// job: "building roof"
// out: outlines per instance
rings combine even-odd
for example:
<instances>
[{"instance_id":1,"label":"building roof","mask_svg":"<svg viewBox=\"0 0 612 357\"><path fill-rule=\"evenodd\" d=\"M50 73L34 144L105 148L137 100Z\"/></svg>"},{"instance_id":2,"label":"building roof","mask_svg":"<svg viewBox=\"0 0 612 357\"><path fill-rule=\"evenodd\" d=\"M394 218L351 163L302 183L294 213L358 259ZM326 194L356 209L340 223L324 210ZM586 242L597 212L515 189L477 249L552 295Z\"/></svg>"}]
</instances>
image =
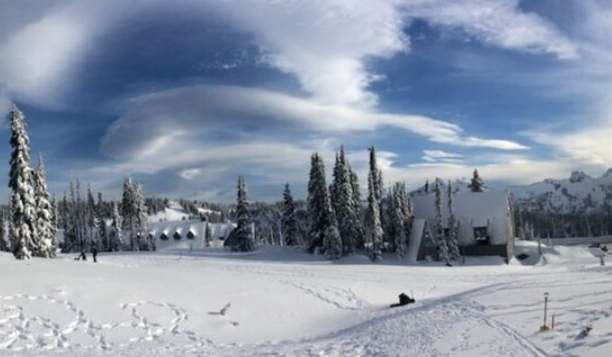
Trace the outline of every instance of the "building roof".
<instances>
[{"instance_id":1,"label":"building roof","mask_svg":"<svg viewBox=\"0 0 612 357\"><path fill-rule=\"evenodd\" d=\"M509 206L508 193L501 191L487 191L483 192L470 192L458 193L453 195L453 206L454 214L457 220L467 221L472 222L472 226L487 226L488 221L494 219L506 219L510 208ZM435 219L435 194L432 192L426 195L418 195L411 198L413 203L415 218ZM441 197L442 203L442 221L445 226L449 217L449 212L447 204L448 199L445 191Z\"/></svg>"}]
</instances>

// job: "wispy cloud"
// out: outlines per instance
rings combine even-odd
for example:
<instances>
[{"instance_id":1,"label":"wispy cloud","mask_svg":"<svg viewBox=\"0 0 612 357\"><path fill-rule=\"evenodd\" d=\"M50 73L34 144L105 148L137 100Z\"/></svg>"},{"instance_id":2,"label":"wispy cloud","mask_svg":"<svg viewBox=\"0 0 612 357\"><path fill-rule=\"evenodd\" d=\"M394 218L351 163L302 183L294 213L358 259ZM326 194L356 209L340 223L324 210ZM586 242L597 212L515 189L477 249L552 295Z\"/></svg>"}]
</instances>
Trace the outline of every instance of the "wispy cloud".
<instances>
[{"instance_id":1,"label":"wispy cloud","mask_svg":"<svg viewBox=\"0 0 612 357\"><path fill-rule=\"evenodd\" d=\"M477 138L463 135L461 128L454 124L423 116L380 113L341 106L325 105L279 93L258 89L230 86L189 86L140 97L125 114L111 125L102 141L102 151L115 157L130 157L162 152L167 145L185 139L181 137L198 131L204 137L220 125L233 127L234 135L240 132L241 126L257 125L263 127L274 127L287 130L307 130L313 133L322 133L371 131L383 127L395 127L438 143L468 147L484 147L505 150L525 149L526 147L518 143L506 140Z\"/></svg>"},{"instance_id":2,"label":"wispy cloud","mask_svg":"<svg viewBox=\"0 0 612 357\"><path fill-rule=\"evenodd\" d=\"M579 39L580 47L583 59L576 63L575 71L582 73L582 82L578 76L559 78L559 85L574 86L573 81L582 90L588 90L589 102L583 104L581 116L578 123L571 125L556 125L551 128L537 126L530 130L525 130L523 134L535 141L548 147L554 152L555 156L563 160L570 160L576 163L575 169L591 166L602 168L609 168L612 164L612 153L609 149L609 142L612 135L612 80L612 39L608 35L612 29L612 24L610 20L612 13L612 3L605 1L586 0L580 3L583 10L582 14L575 26L575 37Z\"/></svg>"},{"instance_id":3,"label":"wispy cloud","mask_svg":"<svg viewBox=\"0 0 612 357\"><path fill-rule=\"evenodd\" d=\"M441 162L446 163L458 163L462 162L462 155L457 154L444 151L440 150L423 150L423 154L422 159L427 162L433 163L437 163Z\"/></svg>"},{"instance_id":4,"label":"wispy cloud","mask_svg":"<svg viewBox=\"0 0 612 357\"><path fill-rule=\"evenodd\" d=\"M407 10L408 16L423 19L435 26L440 26L462 31L467 35L492 46L541 54L549 53L563 59L575 59L579 57L578 46L558 31L552 23L535 14L522 12L519 8L519 0L459 0L450 2L443 0L415 0L403 2Z\"/></svg>"}]
</instances>

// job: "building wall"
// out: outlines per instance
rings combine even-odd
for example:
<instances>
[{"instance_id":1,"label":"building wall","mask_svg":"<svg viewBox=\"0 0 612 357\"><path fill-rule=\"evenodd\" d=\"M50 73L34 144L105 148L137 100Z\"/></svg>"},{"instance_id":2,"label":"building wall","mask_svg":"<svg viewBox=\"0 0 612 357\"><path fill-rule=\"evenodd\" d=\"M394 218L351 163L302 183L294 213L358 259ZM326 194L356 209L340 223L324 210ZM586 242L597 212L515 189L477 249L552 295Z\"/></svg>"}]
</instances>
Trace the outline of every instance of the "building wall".
<instances>
[{"instance_id":1,"label":"building wall","mask_svg":"<svg viewBox=\"0 0 612 357\"><path fill-rule=\"evenodd\" d=\"M488 191L480 193L471 193L473 192L455 194L453 198L453 210L458 223L458 237L460 245L464 248L464 255L498 255L506 258L514 256L514 225L512 212L506 192ZM415 219L425 219L429 227L435 227L435 209L434 205L435 195L432 193L413 197ZM417 259L422 260L426 255L437 256L436 246L424 241L420 245ZM474 227L486 227L486 231L489 238L488 244L484 245L478 244L474 236ZM444 228L448 228L449 211L444 197L442 205L442 222Z\"/></svg>"}]
</instances>

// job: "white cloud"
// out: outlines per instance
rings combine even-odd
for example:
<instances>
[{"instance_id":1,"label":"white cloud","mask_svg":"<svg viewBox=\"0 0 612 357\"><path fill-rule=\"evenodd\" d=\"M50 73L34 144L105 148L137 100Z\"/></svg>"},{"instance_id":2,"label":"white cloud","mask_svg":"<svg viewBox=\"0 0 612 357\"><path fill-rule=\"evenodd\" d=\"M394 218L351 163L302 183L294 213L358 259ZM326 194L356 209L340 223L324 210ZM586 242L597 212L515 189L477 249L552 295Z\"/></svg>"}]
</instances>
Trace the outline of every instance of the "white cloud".
<instances>
[{"instance_id":1,"label":"white cloud","mask_svg":"<svg viewBox=\"0 0 612 357\"><path fill-rule=\"evenodd\" d=\"M427 162L434 163L440 163L438 162L447 163L458 163L462 162L462 155L457 154L444 151L440 150L423 150L423 154L422 159Z\"/></svg>"},{"instance_id":2,"label":"white cloud","mask_svg":"<svg viewBox=\"0 0 612 357\"><path fill-rule=\"evenodd\" d=\"M563 59L575 59L579 57L579 52L577 46L557 30L552 23L533 13L524 13L519 10L519 0L457 0L453 1L439 0L406 0L404 4L410 17L421 18L436 26L446 27L462 31L484 43L498 47L536 53L548 53L553 54Z\"/></svg>"},{"instance_id":3,"label":"white cloud","mask_svg":"<svg viewBox=\"0 0 612 357\"><path fill-rule=\"evenodd\" d=\"M584 128L573 132L567 133L530 132L526 134L533 140L539 143L552 147L557 153L561 157L573 160L589 165L593 165L605 168L612 166L612 153L609 149L612 136L612 120L606 123L601 123L597 126Z\"/></svg>"},{"instance_id":4,"label":"white cloud","mask_svg":"<svg viewBox=\"0 0 612 357\"><path fill-rule=\"evenodd\" d=\"M187 180L191 180L198 176L201 172L201 170L196 168L192 168L188 169L184 169L179 172L179 176Z\"/></svg>"},{"instance_id":5,"label":"white cloud","mask_svg":"<svg viewBox=\"0 0 612 357\"><path fill-rule=\"evenodd\" d=\"M577 56L576 47L547 21L537 15L522 13L518 8L518 0L460 0L451 2L440 0L300 0L286 1L264 0L183 0L171 5L216 16L230 25L255 37L258 45L267 53L268 62L280 70L295 76L312 101L320 104L375 108L378 96L369 89L370 84L382 76L372 71L368 64L370 60L389 58L399 52L408 50L410 40L403 31L407 21L419 17L434 25L462 30L483 42L494 46L538 53L552 53L562 58L573 58ZM65 90L78 72L80 63L96 44L96 38L144 8L143 2L63 0L57 3L63 6L36 5L32 13L44 12L14 32L11 37L3 41L0 36L0 79L12 93L39 104L60 106ZM167 1L149 0L145 7L150 11L166 11ZM9 13L0 19L11 21Z\"/></svg>"},{"instance_id":6,"label":"white cloud","mask_svg":"<svg viewBox=\"0 0 612 357\"><path fill-rule=\"evenodd\" d=\"M550 148L557 157L575 162L577 168L586 166L606 169L612 166L612 153L609 149L612 130L612 37L605 35L612 31L612 3L605 1L586 0L579 2L582 10L575 26L575 36L579 41L583 59L577 63L575 70L580 76L567 76L558 78L559 86L575 87L577 91L588 92L588 103L585 99L580 117L575 119L578 123L574 122L567 125L558 124L551 128L538 127L524 132L527 137Z\"/></svg>"},{"instance_id":7,"label":"white cloud","mask_svg":"<svg viewBox=\"0 0 612 357\"><path fill-rule=\"evenodd\" d=\"M378 97L367 88L378 76L366 67L368 60L376 58L388 58L400 51L408 51L410 41L403 31L406 22L416 18L421 18L433 25L462 31L488 45L515 50L537 53L550 53L565 59L579 57L576 46L555 28L552 23L535 14L520 12L517 0L377 0L373 1L351 0L262 1L258 0L215 0L216 11L231 21L236 27L255 34L260 40L260 44L269 54L269 62L281 70L294 75L316 103L339 105L348 105L370 108L375 106Z\"/></svg>"},{"instance_id":8,"label":"white cloud","mask_svg":"<svg viewBox=\"0 0 612 357\"><path fill-rule=\"evenodd\" d=\"M116 0L101 1L87 0L59 0L54 2L33 2L22 4L23 8L0 14L0 21L12 23L14 28L6 30L0 38L0 86L4 86L12 97L48 108L61 108L65 106L65 96L68 92L90 50L95 48L97 38L128 16L136 9L134 4ZM15 13L20 11L28 14L17 17L21 22L15 21Z\"/></svg>"},{"instance_id":9,"label":"white cloud","mask_svg":"<svg viewBox=\"0 0 612 357\"><path fill-rule=\"evenodd\" d=\"M366 61L373 58L387 58L400 51L407 49L409 43L403 32L403 22L394 0L359 1L347 0L268 1L250 0L228 1L215 1L217 11L227 18L237 27L256 35L269 57L269 63L283 71L294 75L306 91L312 95L311 99L321 104L342 105L354 105L364 108L374 106L377 98L375 94L367 90L368 85L378 77L368 70Z\"/></svg>"},{"instance_id":10,"label":"white cloud","mask_svg":"<svg viewBox=\"0 0 612 357\"><path fill-rule=\"evenodd\" d=\"M470 177L475 166L485 181L489 183L493 182L502 187L506 184L520 185L534 183L549 178L563 178L576 168L575 162L567 160L552 161L544 160L536 160L527 158L523 161L501 162L474 166L469 163L429 163L400 166L391 164L382 172L386 182L403 181L407 183L408 187L416 188L424 184L427 179L431 180L436 177L446 180L452 180Z\"/></svg>"},{"instance_id":11,"label":"white cloud","mask_svg":"<svg viewBox=\"0 0 612 357\"><path fill-rule=\"evenodd\" d=\"M334 132L371 131L383 127L395 127L416 135L424 137L433 142L468 147L484 147L505 150L526 149L523 145L508 140L486 139L464 136L460 127L443 121L422 116L378 113L340 106L324 105L279 93L257 89L229 86L189 86L170 90L143 97L135 101L133 106L120 118L110 126L102 141L102 151L116 157L130 157L154 154L163 150L170 143L187 140L184 136L200 133L201 137L194 140L202 140L206 134L221 126L235 135L239 132L240 125L257 123L256 125L268 128L309 130L316 133Z\"/></svg>"}]
</instances>

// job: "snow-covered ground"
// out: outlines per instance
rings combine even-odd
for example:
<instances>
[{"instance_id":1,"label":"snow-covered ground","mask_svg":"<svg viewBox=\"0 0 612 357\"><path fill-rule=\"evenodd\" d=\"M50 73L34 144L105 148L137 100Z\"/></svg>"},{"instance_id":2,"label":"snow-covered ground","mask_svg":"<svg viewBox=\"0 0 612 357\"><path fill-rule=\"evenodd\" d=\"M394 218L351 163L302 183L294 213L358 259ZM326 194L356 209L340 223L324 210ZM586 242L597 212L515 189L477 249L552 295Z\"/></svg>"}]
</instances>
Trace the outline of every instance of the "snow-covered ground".
<instances>
[{"instance_id":1,"label":"snow-covered ground","mask_svg":"<svg viewBox=\"0 0 612 357\"><path fill-rule=\"evenodd\" d=\"M300 356L607 356L612 355L612 267L602 266L586 247L545 247L546 257L534 265L503 265L498 258L469 258L464 266L445 267L434 264L406 265L389 256L382 264L372 264L364 257L353 257L331 263L288 247L260 247L255 253L233 254L211 249L189 252L171 251L131 254L100 254L98 263L77 261L68 256L53 260L35 259L30 262L16 261L10 254L0 253L0 355L5 356ZM548 316L556 318L554 331L542 332L544 291L550 294ZM414 296L418 303L394 309L388 308L402 291ZM585 325L593 328L588 337L579 337L580 331ZM522 244L518 250L535 251L535 245ZM224 317L219 311L231 302Z\"/></svg>"}]
</instances>

